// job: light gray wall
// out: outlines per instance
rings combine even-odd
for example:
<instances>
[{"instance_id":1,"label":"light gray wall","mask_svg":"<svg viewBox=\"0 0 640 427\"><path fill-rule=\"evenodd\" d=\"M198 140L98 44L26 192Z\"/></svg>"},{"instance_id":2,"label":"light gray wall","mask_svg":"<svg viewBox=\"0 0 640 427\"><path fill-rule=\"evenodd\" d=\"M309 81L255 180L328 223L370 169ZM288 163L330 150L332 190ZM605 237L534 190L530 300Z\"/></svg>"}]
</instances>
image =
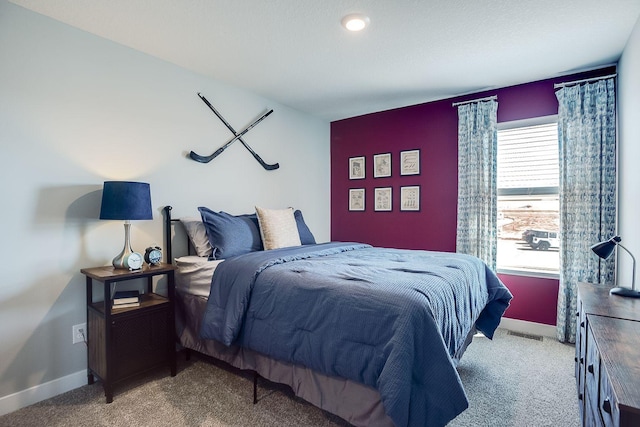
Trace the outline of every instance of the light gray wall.
<instances>
[{"instance_id":1,"label":"light gray wall","mask_svg":"<svg viewBox=\"0 0 640 427\"><path fill-rule=\"evenodd\" d=\"M107 264L122 248L125 233L121 222L97 220L103 180L138 180L150 183L155 220L133 222L131 243L138 252L155 243L162 245L162 207L171 203L174 216L197 215L197 205L234 213L253 212L256 205L273 208L292 206L300 208L319 242L329 240L329 123L253 94L204 77L0 0L0 193L1 205L0 356L0 402L7 396L86 369L86 351L83 345L71 345L71 325L85 322L85 283L80 268ZM246 141L268 162L280 162L281 169L267 173L238 142L209 164L199 164L185 157L190 150L208 155L230 138L229 132L196 95L201 91L238 131L271 107L275 112L246 135Z\"/></svg>"},{"instance_id":2,"label":"light gray wall","mask_svg":"<svg viewBox=\"0 0 640 427\"><path fill-rule=\"evenodd\" d=\"M640 263L640 77L640 19L636 24L619 63L618 72L619 149L619 219L618 232L622 238L622 244L633 253ZM632 280L632 259L623 251L618 251L618 285L629 286ZM640 288L640 276L636 271L636 287Z\"/></svg>"}]
</instances>

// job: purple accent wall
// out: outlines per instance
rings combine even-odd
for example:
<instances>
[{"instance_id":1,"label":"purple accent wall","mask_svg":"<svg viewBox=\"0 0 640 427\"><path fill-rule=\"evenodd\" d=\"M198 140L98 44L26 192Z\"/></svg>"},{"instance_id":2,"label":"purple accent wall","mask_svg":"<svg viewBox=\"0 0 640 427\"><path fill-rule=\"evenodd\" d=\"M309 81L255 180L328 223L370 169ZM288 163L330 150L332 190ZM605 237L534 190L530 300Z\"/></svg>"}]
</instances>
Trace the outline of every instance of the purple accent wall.
<instances>
[{"instance_id":1,"label":"purple accent wall","mask_svg":"<svg viewBox=\"0 0 640 427\"><path fill-rule=\"evenodd\" d=\"M331 239L339 241L358 241L380 246L448 251L455 251L457 183L457 115L449 100L373 114L331 123L331 192L332 204ZM421 212L399 212L400 186L421 185ZM420 148L421 174L413 176L399 176L399 155L400 151ZM374 187L392 187L393 210L389 212L373 212L373 197ZM392 176L387 178L373 178L373 155L391 152ZM365 188L365 212L348 212L348 196L350 188ZM349 180L348 168L349 157L365 156L366 179L362 180Z\"/></svg>"},{"instance_id":2,"label":"purple accent wall","mask_svg":"<svg viewBox=\"0 0 640 427\"><path fill-rule=\"evenodd\" d=\"M457 193L457 110L451 103L494 95L498 96L498 121L503 122L557 114L558 105L554 89L555 83L615 73L615 66L591 72L508 87L480 93L360 116L331 123L331 240L363 242L378 246L455 252L456 239ZM506 317L555 325L558 281L500 275L515 297ZM400 186L421 185L420 212L399 212ZM421 174L414 176L399 176L399 151L420 149ZM375 187L392 187L393 210L389 212L374 212L373 196ZM392 153L392 177L373 178L373 154ZM348 211L348 197L350 188L365 188L365 212L352 212ZM366 179L349 181L349 157L365 156Z\"/></svg>"},{"instance_id":3,"label":"purple accent wall","mask_svg":"<svg viewBox=\"0 0 640 427\"><path fill-rule=\"evenodd\" d=\"M503 274L497 274L502 281L509 289L514 296L509 307L505 313L505 317L515 319L556 326L556 310L558 298L558 289L559 283L558 279L529 277Z\"/></svg>"}]
</instances>

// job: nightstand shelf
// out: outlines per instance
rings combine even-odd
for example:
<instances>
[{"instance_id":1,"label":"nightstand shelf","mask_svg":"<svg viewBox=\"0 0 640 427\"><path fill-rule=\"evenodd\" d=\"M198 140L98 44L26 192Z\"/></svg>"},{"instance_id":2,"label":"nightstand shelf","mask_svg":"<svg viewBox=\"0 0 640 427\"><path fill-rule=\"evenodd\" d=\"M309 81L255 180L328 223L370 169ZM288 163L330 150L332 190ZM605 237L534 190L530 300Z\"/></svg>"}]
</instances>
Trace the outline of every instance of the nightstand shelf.
<instances>
[{"instance_id":1,"label":"nightstand shelf","mask_svg":"<svg viewBox=\"0 0 640 427\"><path fill-rule=\"evenodd\" d=\"M162 366L168 366L172 377L176 375L175 332L174 319L174 276L175 266L168 264L162 264L158 266L146 266L141 270L135 271L121 270L110 267L97 267L80 270L86 277L87 299L88 384L93 384L96 376L103 382L107 404L112 402L114 384L149 370ZM140 294L140 306L123 308L104 309L111 307L111 290L114 283L137 279L147 278L146 293ZM153 293L153 277L163 275L167 277L167 297ZM103 283L103 301L93 302L93 280Z\"/></svg>"},{"instance_id":2,"label":"nightstand shelf","mask_svg":"<svg viewBox=\"0 0 640 427\"><path fill-rule=\"evenodd\" d=\"M124 313L143 309L149 307L155 306L161 304L169 304L169 299L160 295L153 293L148 293L146 294L140 294L140 306L136 307L116 308L112 308L111 312L113 316L115 314L120 314ZM103 301L99 301L91 304L91 308L99 312L104 315L105 309Z\"/></svg>"}]
</instances>

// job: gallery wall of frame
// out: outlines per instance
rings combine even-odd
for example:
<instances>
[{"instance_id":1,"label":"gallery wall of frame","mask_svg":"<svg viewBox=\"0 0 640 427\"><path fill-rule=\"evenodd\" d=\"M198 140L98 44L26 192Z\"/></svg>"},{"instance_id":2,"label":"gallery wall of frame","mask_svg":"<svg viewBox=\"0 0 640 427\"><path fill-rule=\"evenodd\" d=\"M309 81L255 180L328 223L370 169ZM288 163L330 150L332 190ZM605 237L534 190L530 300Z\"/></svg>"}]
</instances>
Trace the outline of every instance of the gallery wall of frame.
<instances>
[{"instance_id":1,"label":"gallery wall of frame","mask_svg":"<svg viewBox=\"0 0 640 427\"><path fill-rule=\"evenodd\" d=\"M384 184L384 178L391 178L395 169L400 176L420 176L420 149L399 151L397 169L393 167L393 157L391 152L376 154L371 158L373 179L381 179L381 184ZM414 185L398 185L399 198L395 203L400 212L420 212L420 186L415 182L406 182ZM371 196L374 212L392 212L394 208L394 187L388 185L374 186ZM353 188L349 188L349 198L348 209L352 212L362 212L367 210L367 189L359 186L354 182ZM367 161L366 156L349 157L349 180L363 180L367 178Z\"/></svg>"}]
</instances>

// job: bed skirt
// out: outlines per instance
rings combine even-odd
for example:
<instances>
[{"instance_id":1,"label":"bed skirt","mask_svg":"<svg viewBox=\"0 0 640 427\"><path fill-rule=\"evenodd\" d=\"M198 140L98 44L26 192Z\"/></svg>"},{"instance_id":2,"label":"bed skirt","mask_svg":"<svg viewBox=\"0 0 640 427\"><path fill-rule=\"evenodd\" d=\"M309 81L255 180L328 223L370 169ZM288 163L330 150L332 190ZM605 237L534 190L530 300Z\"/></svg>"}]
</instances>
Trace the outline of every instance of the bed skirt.
<instances>
[{"instance_id":1,"label":"bed skirt","mask_svg":"<svg viewBox=\"0 0 640 427\"><path fill-rule=\"evenodd\" d=\"M386 414L378 391L364 384L341 378L328 376L305 367L276 360L254 351L236 346L228 346L213 340L204 340L199 337L200 323L207 302L206 298L176 291L176 320L177 334L180 344L184 347L223 361L239 369L256 371L261 377L273 382L285 384L291 387L295 395L324 410L340 417L356 426L394 426L393 422Z\"/></svg>"}]
</instances>

